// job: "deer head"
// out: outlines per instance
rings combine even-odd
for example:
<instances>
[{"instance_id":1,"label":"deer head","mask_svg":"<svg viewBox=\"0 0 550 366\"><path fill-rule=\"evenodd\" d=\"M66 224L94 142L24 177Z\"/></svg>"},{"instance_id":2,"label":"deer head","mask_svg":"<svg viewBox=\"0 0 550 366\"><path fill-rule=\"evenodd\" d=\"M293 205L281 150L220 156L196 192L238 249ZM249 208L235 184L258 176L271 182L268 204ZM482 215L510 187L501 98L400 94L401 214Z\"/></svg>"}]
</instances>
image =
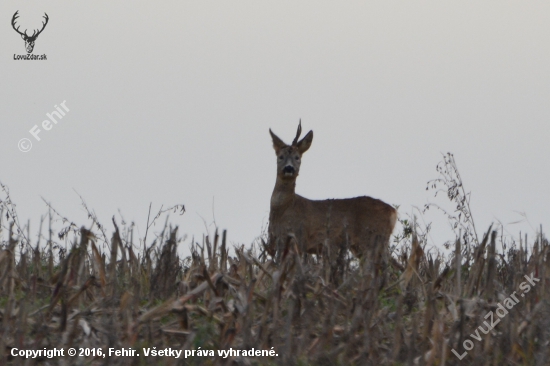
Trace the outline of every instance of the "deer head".
<instances>
[{"instance_id":1,"label":"deer head","mask_svg":"<svg viewBox=\"0 0 550 366\"><path fill-rule=\"evenodd\" d=\"M45 18L45 22L42 23L42 29L38 30L33 30L33 33L30 37L27 33L27 29L23 32L19 31L19 25L16 29L16 19L19 18L18 11L12 16L12 26L16 32L20 34L22 38L25 42L25 46L27 53L32 53L36 39L38 36L44 29L48 22L49 18L47 14L42 17Z\"/></svg>"},{"instance_id":2,"label":"deer head","mask_svg":"<svg viewBox=\"0 0 550 366\"><path fill-rule=\"evenodd\" d=\"M302 140L298 141L301 133L301 122L300 120L296 135L291 145L287 145L277 136L270 129L270 133L273 141L273 146L277 156L277 177L286 180L294 179L298 176L301 163L302 154L309 149L312 143L313 135L313 131L309 131L307 135Z\"/></svg>"}]
</instances>

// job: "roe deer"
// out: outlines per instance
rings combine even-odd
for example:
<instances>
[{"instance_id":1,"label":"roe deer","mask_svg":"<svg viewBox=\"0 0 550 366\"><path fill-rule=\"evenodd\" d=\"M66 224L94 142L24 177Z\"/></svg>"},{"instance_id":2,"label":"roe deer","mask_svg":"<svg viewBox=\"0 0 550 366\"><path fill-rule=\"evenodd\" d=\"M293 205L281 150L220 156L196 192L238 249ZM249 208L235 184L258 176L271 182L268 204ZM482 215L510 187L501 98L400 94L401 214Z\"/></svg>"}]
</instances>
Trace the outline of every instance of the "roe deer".
<instances>
[{"instance_id":1,"label":"roe deer","mask_svg":"<svg viewBox=\"0 0 550 366\"><path fill-rule=\"evenodd\" d=\"M311 147L313 136L313 131L309 131L303 139L298 142L301 132L301 120L296 135L291 145L286 144L270 130L274 148L277 156L277 174L276 183L272 194L270 208L267 251L273 256L291 236L295 237L302 251L322 254L325 243L338 248L348 247L355 256L359 258L365 255L369 250L378 249L387 250L389 240L396 222L397 212L394 208L380 200L364 196L345 199L310 200L295 193L295 185L301 163L302 154ZM381 244L382 248L373 248Z\"/></svg>"}]
</instances>

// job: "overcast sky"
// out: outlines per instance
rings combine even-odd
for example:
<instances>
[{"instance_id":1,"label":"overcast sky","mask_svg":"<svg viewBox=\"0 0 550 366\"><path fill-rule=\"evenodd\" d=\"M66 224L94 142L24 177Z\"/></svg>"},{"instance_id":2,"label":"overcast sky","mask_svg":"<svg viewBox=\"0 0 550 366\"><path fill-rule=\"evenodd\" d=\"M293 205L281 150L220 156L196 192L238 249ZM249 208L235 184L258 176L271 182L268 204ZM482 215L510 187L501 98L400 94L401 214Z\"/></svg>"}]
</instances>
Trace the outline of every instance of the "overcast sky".
<instances>
[{"instance_id":1,"label":"overcast sky","mask_svg":"<svg viewBox=\"0 0 550 366\"><path fill-rule=\"evenodd\" d=\"M3 0L0 4L0 181L9 186L22 221L31 220L31 231L36 232L41 214L48 212L42 196L60 212L79 224L90 225L75 189L110 230L110 218L120 210L127 221L135 221L143 236L150 201L155 212L162 205L185 204L187 212L174 220L186 235L200 237L206 232L204 221L226 229L231 243L250 244L267 223L276 163L268 128L290 143L301 117L304 131L314 130L313 146L304 156L296 192L310 199L339 198L367 195L398 205L403 216L433 200L433 193L425 190L427 181L437 176L435 167L444 152L453 151L467 190L472 191L472 209L479 232L485 231L490 223L500 219L509 235L527 232L532 238L539 224L550 225L549 163L550 149L550 3L545 1L348 1L344 2L308 1L38 1L24 2ZM39 28L45 11L50 20L36 41L34 55L48 55L45 61L14 60L14 55L26 54L24 42L11 26L11 18L19 9L21 28ZM435 223L430 244L439 245L455 237L442 215L432 211L424 220ZM70 111L47 132L40 125L63 101ZM29 152L20 152L17 142L26 137L34 144ZM40 142L28 131L38 125Z\"/></svg>"}]
</instances>

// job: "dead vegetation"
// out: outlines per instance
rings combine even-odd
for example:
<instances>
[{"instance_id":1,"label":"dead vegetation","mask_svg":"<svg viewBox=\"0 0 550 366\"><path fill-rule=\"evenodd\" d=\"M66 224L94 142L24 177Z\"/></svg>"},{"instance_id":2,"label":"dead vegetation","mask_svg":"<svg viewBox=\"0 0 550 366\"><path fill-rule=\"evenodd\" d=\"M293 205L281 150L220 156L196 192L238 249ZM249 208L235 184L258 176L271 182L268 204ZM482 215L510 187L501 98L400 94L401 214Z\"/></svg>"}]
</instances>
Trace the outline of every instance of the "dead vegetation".
<instances>
[{"instance_id":1,"label":"dead vegetation","mask_svg":"<svg viewBox=\"0 0 550 366\"><path fill-rule=\"evenodd\" d=\"M550 335L549 279L550 245L541 230L532 241L507 242L490 227L478 243L474 230L459 236L450 255L431 254L416 226L405 222L402 234L395 236L401 245L394 249L390 261L366 260L359 262L346 252L328 253L321 257L301 253L299 244L291 236L278 260L270 256L260 247L228 247L226 231L191 244L191 256L180 259L177 248L183 243L177 229L167 225L148 243L143 239L134 241L133 226L112 220L111 237L93 214L91 228L78 227L50 208L48 231L34 241L20 224L6 187L2 186L5 197L1 202L0 240L4 238L0 252L0 364L15 365L367 365L545 365L549 363ZM51 349L55 348L100 348L106 356L68 357L26 359L11 356L12 349ZM145 357L142 348L185 350L213 350L216 356ZM218 351L231 349L276 350L277 357L218 357ZM134 348L140 356L120 357L107 355L109 348ZM515 291L518 301L501 319L496 315L499 308ZM526 292L521 288L528 275L540 280ZM65 226L55 235L51 223L56 218ZM491 311L499 322L490 330ZM380 253L371 253L370 258L378 258Z\"/></svg>"}]
</instances>

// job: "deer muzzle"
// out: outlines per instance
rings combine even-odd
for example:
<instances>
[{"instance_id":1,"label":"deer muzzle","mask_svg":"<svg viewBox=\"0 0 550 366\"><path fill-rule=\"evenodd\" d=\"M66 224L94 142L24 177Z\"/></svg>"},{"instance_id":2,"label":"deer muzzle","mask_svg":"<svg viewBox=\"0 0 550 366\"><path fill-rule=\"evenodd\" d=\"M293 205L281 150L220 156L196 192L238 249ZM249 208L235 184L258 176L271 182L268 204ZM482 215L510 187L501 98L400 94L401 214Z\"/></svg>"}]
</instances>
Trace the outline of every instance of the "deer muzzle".
<instances>
[{"instance_id":1,"label":"deer muzzle","mask_svg":"<svg viewBox=\"0 0 550 366\"><path fill-rule=\"evenodd\" d=\"M283 168L283 172L285 176L291 176L295 174L295 168L292 166L288 165Z\"/></svg>"}]
</instances>

